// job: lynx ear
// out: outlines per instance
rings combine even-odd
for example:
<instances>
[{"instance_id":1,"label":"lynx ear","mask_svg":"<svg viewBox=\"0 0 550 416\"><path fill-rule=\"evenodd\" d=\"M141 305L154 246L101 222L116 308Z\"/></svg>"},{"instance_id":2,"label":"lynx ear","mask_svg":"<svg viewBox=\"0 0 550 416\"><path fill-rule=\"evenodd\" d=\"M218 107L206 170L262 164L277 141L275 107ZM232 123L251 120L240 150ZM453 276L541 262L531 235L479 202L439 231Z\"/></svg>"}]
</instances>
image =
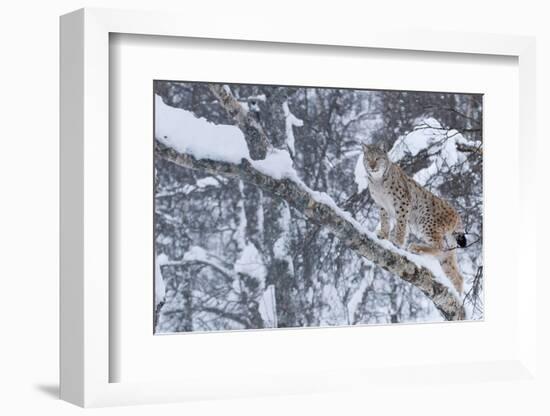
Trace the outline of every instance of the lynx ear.
<instances>
[{"instance_id":1,"label":"lynx ear","mask_svg":"<svg viewBox=\"0 0 550 416\"><path fill-rule=\"evenodd\" d=\"M368 153L369 152L369 148L367 144L366 143L362 143L362 150L364 153Z\"/></svg>"},{"instance_id":2,"label":"lynx ear","mask_svg":"<svg viewBox=\"0 0 550 416\"><path fill-rule=\"evenodd\" d=\"M388 143L386 141L382 141L380 144L380 148L383 153L388 153L389 149Z\"/></svg>"}]
</instances>

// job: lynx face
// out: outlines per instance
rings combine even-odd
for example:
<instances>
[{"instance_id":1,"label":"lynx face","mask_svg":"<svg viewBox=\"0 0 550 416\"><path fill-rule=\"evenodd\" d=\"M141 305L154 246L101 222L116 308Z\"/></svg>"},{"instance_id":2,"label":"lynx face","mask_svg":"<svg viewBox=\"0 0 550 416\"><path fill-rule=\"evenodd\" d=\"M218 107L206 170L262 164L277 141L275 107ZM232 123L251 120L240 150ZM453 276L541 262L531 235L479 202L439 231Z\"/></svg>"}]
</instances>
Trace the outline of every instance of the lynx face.
<instances>
[{"instance_id":1,"label":"lynx face","mask_svg":"<svg viewBox=\"0 0 550 416\"><path fill-rule=\"evenodd\" d=\"M367 172L371 177L375 178L379 178L383 176L387 169L389 165L389 160L387 154L381 149L375 146L364 144L363 147L364 156L363 160L365 168Z\"/></svg>"}]
</instances>

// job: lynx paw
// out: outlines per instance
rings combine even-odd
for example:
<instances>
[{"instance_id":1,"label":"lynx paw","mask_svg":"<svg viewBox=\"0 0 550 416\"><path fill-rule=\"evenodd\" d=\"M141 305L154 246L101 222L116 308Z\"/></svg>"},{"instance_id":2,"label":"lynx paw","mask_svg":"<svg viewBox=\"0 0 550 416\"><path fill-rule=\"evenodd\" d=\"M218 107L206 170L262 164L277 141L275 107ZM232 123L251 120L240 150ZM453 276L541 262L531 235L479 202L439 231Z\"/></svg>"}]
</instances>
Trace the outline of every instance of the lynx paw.
<instances>
[{"instance_id":1,"label":"lynx paw","mask_svg":"<svg viewBox=\"0 0 550 416\"><path fill-rule=\"evenodd\" d=\"M403 247L404 243L395 238L391 238L390 240L396 247L401 248Z\"/></svg>"},{"instance_id":2,"label":"lynx paw","mask_svg":"<svg viewBox=\"0 0 550 416\"><path fill-rule=\"evenodd\" d=\"M379 230L376 235L380 239L388 239L388 233L385 233L381 231L383 230Z\"/></svg>"},{"instance_id":3,"label":"lynx paw","mask_svg":"<svg viewBox=\"0 0 550 416\"><path fill-rule=\"evenodd\" d=\"M407 249L407 250L412 253L418 254L422 254L422 252L419 248L418 244L410 243Z\"/></svg>"}]
</instances>

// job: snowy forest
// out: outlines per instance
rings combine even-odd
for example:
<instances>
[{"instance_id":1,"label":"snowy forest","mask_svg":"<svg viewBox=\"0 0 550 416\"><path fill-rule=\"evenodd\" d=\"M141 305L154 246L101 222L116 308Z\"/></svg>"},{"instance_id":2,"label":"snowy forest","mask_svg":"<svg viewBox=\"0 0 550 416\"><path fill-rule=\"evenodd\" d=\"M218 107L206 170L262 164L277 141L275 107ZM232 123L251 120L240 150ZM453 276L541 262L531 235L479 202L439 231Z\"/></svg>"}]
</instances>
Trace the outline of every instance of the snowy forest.
<instances>
[{"instance_id":1,"label":"snowy forest","mask_svg":"<svg viewBox=\"0 0 550 416\"><path fill-rule=\"evenodd\" d=\"M155 208L154 332L159 334L179 332L431 322L484 319L482 248L483 186L482 94L367 90L308 87L161 81L154 82ZM450 203L461 216L467 239L466 247L457 249L459 269L464 277L464 294L456 292L433 257L416 255L375 237L380 217L368 189L361 144L384 144L391 159L419 184Z\"/></svg>"}]
</instances>

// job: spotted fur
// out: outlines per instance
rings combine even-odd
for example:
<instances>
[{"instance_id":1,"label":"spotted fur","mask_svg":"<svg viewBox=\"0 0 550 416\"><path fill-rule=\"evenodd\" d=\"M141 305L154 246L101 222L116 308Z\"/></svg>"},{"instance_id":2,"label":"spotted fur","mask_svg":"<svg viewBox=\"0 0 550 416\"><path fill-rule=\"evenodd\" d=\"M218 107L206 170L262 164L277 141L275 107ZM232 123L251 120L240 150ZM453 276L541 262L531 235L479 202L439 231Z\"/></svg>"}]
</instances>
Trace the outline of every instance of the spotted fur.
<instances>
[{"instance_id":1,"label":"spotted fur","mask_svg":"<svg viewBox=\"0 0 550 416\"><path fill-rule=\"evenodd\" d=\"M414 253L435 255L439 260L443 269L459 293L463 291L463 278L459 271L456 259L456 246L465 247L466 241L460 217L456 210L446 201L421 186L411 178L407 176L399 166L391 162L384 150L372 145L363 145L364 156L363 161L367 173L369 192L380 210L380 229L378 233L379 238L389 239L398 247L404 246L410 232L417 236L425 244L410 244L408 249Z\"/></svg>"}]
</instances>

